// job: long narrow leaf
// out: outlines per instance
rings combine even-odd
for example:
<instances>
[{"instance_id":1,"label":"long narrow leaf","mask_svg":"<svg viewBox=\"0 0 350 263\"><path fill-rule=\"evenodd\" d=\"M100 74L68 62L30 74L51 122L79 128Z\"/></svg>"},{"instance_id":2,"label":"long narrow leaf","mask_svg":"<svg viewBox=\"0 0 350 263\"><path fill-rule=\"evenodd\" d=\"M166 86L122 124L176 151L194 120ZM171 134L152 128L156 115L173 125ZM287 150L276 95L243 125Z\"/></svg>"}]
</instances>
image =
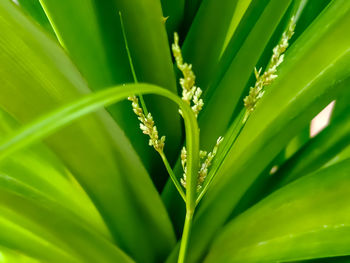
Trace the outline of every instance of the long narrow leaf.
<instances>
[{"instance_id":1,"label":"long narrow leaf","mask_svg":"<svg viewBox=\"0 0 350 263\"><path fill-rule=\"evenodd\" d=\"M303 178L278 191L230 222L224 229L215 242L205 262L275 262L298 260L304 259L325 257L349 255L350 251L349 225L350 221L349 215L350 211L348 206L349 200L348 190L350 183L350 161L348 160Z\"/></svg>"},{"instance_id":2,"label":"long narrow leaf","mask_svg":"<svg viewBox=\"0 0 350 263\"><path fill-rule=\"evenodd\" d=\"M105 221L118 245L129 254L145 262L165 257L174 244L175 240L172 227L162 203L156 190L141 162L124 133L105 111L100 112L89 116L61 131L47 140L48 145L73 174L92 200ZM2 36L0 40L0 55L3 66L0 70L0 76L2 80L2 91L0 100L1 106L21 123L27 123L44 113L54 109L63 104L71 101L89 92L85 82L60 47L33 24L9 1L0 1L0 29ZM128 225L128 231L124 230Z\"/></svg>"},{"instance_id":3,"label":"long narrow leaf","mask_svg":"<svg viewBox=\"0 0 350 263\"><path fill-rule=\"evenodd\" d=\"M56 36L49 21L46 16L40 4L39 0L17 0L15 1L11 0L20 6L26 12L49 33L52 37L56 39Z\"/></svg>"},{"instance_id":4,"label":"long narrow leaf","mask_svg":"<svg viewBox=\"0 0 350 263\"><path fill-rule=\"evenodd\" d=\"M121 262L132 262L132 260L116 246L111 241L106 239L85 223L78 217L54 203L50 201L29 187L17 181L1 175L0 182L0 196L2 201L1 206L1 214L29 231L31 231L46 241L58 247L72 257L84 261L90 260L96 262L96 261L108 263L112 261ZM26 244L22 241L17 241L15 245L22 245L24 251L30 247L30 244Z\"/></svg>"},{"instance_id":5,"label":"long narrow leaf","mask_svg":"<svg viewBox=\"0 0 350 263\"><path fill-rule=\"evenodd\" d=\"M11 179L17 180L46 196L51 200L58 203L80 217L82 221L89 222L94 229L101 232L102 235L111 239L110 234L93 204L86 194L72 177L67 169L48 148L41 144L36 144L13 155L0 163L0 173ZM9 115L4 112L0 112L0 138L3 139L20 127Z\"/></svg>"}]
</instances>

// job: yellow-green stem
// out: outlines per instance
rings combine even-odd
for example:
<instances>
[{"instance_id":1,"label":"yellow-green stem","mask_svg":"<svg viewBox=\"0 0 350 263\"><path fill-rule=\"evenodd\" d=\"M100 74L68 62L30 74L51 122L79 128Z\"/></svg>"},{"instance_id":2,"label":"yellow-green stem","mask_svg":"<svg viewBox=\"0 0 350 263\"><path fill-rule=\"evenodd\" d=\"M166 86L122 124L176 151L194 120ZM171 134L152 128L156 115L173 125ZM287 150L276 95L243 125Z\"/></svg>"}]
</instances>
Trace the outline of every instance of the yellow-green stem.
<instances>
[{"instance_id":1,"label":"yellow-green stem","mask_svg":"<svg viewBox=\"0 0 350 263\"><path fill-rule=\"evenodd\" d=\"M194 211L187 208L186 214L184 227L181 241L179 255L178 259L178 263L185 263L188 247L191 230L193 218Z\"/></svg>"}]
</instances>

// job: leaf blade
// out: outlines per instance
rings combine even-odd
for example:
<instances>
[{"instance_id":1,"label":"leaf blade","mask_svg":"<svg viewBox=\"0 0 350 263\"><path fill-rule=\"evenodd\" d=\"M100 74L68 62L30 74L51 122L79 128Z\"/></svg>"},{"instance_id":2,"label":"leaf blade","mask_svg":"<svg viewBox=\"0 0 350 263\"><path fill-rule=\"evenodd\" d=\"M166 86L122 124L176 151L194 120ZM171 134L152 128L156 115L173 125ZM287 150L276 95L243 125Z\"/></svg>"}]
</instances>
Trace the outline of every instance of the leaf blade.
<instances>
[{"instance_id":1,"label":"leaf blade","mask_svg":"<svg viewBox=\"0 0 350 263\"><path fill-rule=\"evenodd\" d=\"M349 245L350 239L347 238L349 231L349 213L347 189L350 181L349 173L350 163L348 160L300 179L273 194L231 222L225 229L217 240L205 262L255 262L262 258L263 262L280 261L286 261L346 255L350 254ZM249 246L249 253L243 252L245 245ZM248 233L249 237L244 235ZM228 246L231 249L229 253ZM239 225L239 229L235 228Z\"/></svg>"}]
</instances>

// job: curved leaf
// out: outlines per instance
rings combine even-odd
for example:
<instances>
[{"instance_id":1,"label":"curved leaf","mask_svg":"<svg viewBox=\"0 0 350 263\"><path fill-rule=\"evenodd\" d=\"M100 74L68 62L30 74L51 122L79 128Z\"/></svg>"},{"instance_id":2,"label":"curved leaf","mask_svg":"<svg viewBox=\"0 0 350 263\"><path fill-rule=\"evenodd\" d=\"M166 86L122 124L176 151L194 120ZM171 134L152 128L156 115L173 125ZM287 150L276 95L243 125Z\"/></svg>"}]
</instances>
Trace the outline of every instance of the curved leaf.
<instances>
[{"instance_id":1,"label":"curved leaf","mask_svg":"<svg viewBox=\"0 0 350 263\"><path fill-rule=\"evenodd\" d=\"M39 0L11 0L20 6L26 12L38 23L51 35L56 39L56 36L49 21L46 16L46 15L41 6Z\"/></svg>"},{"instance_id":2,"label":"curved leaf","mask_svg":"<svg viewBox=\"0 0 350 263\"><path fill-rule=\"evenodd\" d=\"M0 173L29 186L39 192L50 200L58 203L78 216L84 221L88 222L95 230L99 231L102 235L111 239L111 236L99 214L89 198L77 183L67 169L48 148L41 144L37 144L12 155L0 163ZM0 110L0 138L3 139L17 129L18 125L9 115Z\"/></svg>"},{"instance_id":3,"label":"curved leaf","mask_svg":"<svg viewBox=\"0 0 350 263\"><path fill-rule=\"evenodd\" d=\"M10 220L0 217L0 228L1 232L0 241L0 245L7 248L21 251L26 254L30 256L35 257L41 260L44 260L52 262L58 262L76 263L80 261L78 261L65 253L57 247L53 246L48 242L42 239L24 228L17 225Z\"/></svg>"},{"instance_id":4,"label":"curved leaf","mask_svg":"<svg viewBox=\"0 0 350 263\"><path fill-rule=\"evenodd\" d=\"M8 262L27 263L40 263L39 260L32 257L27 256L17 251L13 250L3 247L0 246L0 262L5 263L3 262Z\"/></svg>"},{"instance_id":5,"label":"curved leaf","mask_svg":"<svg viewBox=\"0 0 350 263\"><path fill-rule=\"evenodd\" d=\"M132 94L147 94L151 93L163 96L175 102L181 109L185 123L185 128L187 137L186 146L188 153L187 168L188 166L188 188L186 196L186 202L193 211L195 206L196 196L197 178L199 149L198 126L194 115L191 109L183 100L172 93L166 90L153 85L145 84L130 84L115 87L89 95L77 101L63 107L51 113L40 118L31 124L20 129L16 132L11 134L0 146L0 160L36 141L42 139L63 126L67 125L74 120L94 111L104 106L105 107L126 98Z\"/></svg>"},{"instance_id":6,"label":"curved leaf","mask_svg":"<svg viewBox=\"0 0 350 263\"><path fill-rule=\"evenodd\" d=\"M350 240L349 236L350 230L350 212L348 191L350 184L350 161L348 160L331 167L322 170L309 176L304 177L271 195L229 223L223 230L214 243L205 262L248 262L276 262L346 255L350 255Z\"/></svg>"},{"instance_id":7,"label":"curved leaf","mask_svg":"<svg viewBox=\"0 0 350 263\"><path fill-rule=\"evenodd\" d=\"M188 190L186 196L186 202L190 210L194 210L196 198L197 175L198 167L199 145L198 126L193 113L189 106L178 97L170 92L150 85L142 84L133 85L131 83L127 89L125 85L117 87L113 89L103 91L86 97L80 100L39 119L31 125L22 129L15 133L0 145L0 159L2 159L10 155L10 154L47 135L64 125L79 117L97 109L103 106L106 106L122 99L132 94L137 94L152 93L164 96L174 101L180 106L183 113L187 138L186 143L186 147L188 151L188 161L187 165L188 173ZM144 185L140 184L138 188L139 192L142 193ZM120 211L124 214L127 207ZM139 231L144 231L147 229L136 229ZM110 201L115 203L115 199Z\"/></svg>"},{"instance_id":8,"label":"curved leaf","mask_svg":"<svg viewBox=\"0 0 350 263\"><path fill-rule=\"evenodd\" d=\"M62 44L87 81L91 90L99 90L114 85L133 82L126 52L119 19L118 11L121 11L126 30L127 38L130 48L137 77L141 81L151 83L162 86L176 93L176 86L165 29L161 18L162 14L159 2L155 0L148 0L146 4L139 0L135 1L130 6L129 1L117 0L106 0L102 1L88 0L71 0L67 1L45 0L40 0ZM146 141L138 130L138 120L130 109L130 103L124 102L118 105L114 105L108 109L111 114L130 139L133 146L139 154L145 167L152 173L158 172L162 160L148 146ZM173 158L179 147L180 119L177 115L176 108L168 105L164 99L158 97L146 99L150 110L157 121L160 132L167 134L169 145L168 157ZM172 120L168 119L169 115L174 116ZM72 18L67 20L66 16Z\"/></svg>"},{"instance_id":9,"label":"curved leaf","mask_svg":"<svg viewBox=\"0 0 350 263\"><path fill-rule=\"evenodd\" d=\"M47 139L47 143L60 160L64 163L91 198L111 232L117 244L131 256L146 262L165 257L174 244L175 239L172 227L158 193L149 177L140 160L121 129L110 117L106 112L102 110L96 114L90 115ZM61 49L22 14L8 1L0 1L0 29L2 36L0 40L0 55L2 63L0 70L0 76L2 83L0 102L1 106L21 123L27 123L44 113L56 108L85 94L89 93L86 83Z\"/></svg>"},{"instance_id":10,"label":"curved leaf","mask_svg":"<svg viewBox=\"0 0 350 263\"><path fill-rule=\"evenodd\" d=\"M347 146L350 144L350 112L345 111L327 127L315 137L313 138L289 160L283 165L275 175L277 183L276 187L280 187L293 181L304 174L307 174L320 168L340 152Z\"/></svg>"},{"instance_id":11,"label":"curved leaf","mask_svg":"<svg viewBox=\"0 0 350 263\"><path fill-rule=\"evenodd\" d=\"M46 241L51 243L71 257L76 258L84 262L88 261L99 262L134 262L116 246L111 241L106 239L85 223L78 217L47 199L36 191L25 185L11 178L1 175L0 180L1 214L25 229L34 233ZM31 245L19 240L13 243L16 246L22 246L21 251L25 252ZM40 255L33 255L36 257Z\"/></svg>"}]
</instances>

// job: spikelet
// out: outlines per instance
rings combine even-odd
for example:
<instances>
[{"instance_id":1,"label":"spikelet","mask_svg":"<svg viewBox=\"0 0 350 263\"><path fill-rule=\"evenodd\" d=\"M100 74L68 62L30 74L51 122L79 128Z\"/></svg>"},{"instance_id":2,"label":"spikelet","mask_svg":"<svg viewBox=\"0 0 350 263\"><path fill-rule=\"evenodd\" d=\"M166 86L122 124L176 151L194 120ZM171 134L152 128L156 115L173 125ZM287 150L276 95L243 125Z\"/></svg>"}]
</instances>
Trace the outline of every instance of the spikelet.
<instances>
[{"instance_id":1,"label":"spikelet","mask_svg":"<svg viewBox=\"0 0 350 263\"><path fill-rule=\"evenodd\" d=\"M261 73L262 69L257 70L255 67L254 71L256 79L255 86L250 88L249 95L244 98L244 105L246 109L246 113L244 117L243 122L245 122L250 114L253 112L256 106L257 102L261 99L264 94L264 88L269 85L277 78L277 74L276 74L278 66L283 62L284 58L284 53L288 47L290 38L293 36L295 27L295 21L294 17L292 17L289 25L287 30L283 34L281 39L277 46L274 47L272 56L269 65L266 70L262 75Z\"/></svg>"}]
</instances>

